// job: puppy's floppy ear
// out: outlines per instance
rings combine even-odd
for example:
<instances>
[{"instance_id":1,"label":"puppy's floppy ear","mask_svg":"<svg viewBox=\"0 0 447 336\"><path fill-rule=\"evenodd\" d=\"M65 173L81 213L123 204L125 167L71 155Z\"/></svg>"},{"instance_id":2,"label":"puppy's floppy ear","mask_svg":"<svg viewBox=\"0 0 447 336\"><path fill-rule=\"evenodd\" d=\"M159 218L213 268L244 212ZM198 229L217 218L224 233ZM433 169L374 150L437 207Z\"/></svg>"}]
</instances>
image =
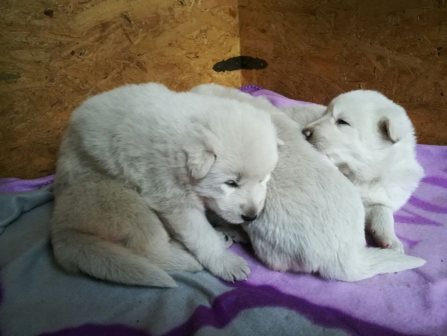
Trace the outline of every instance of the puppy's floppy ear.
<instances>
[{"instance_id":1,"label":"puppy's floppy ear","mask_svg":"<svg viewBox=\"0 0 447 336\"><path fill-rule=\"evenodd\" d=\"M193 179L200 179L206 176L210 170L216 159L216 155L211 151L204 146L202 146L199 144L189 146L186 150L187 154L187 166L191 175Z\"/></svg>"},{"instance_id":2,"label":"puppy's floppy ear","mask_svg":"<svg viewBox=\"0 0 447 336\"><path fill-rule=\"evenodd\" d=\"M389 118L385 117L384 117L379 121L378 125L380 134L385 138L393 143L394 143L398 142L401 138L402 137L401 130L392 123Z\"/></svg>"},{"instance_id":3,"label":"puppy's floppy ear","mask_svg":"<svg viewBox=\"0 0 447 336\"><path fill-rule=\"evenodd\" d=\"M202 125L196 124L191 131L190 140L184 146L187 156L187 160L186 165L193 179L201 179L207 175L214 163L217 157L214 148L216 148L218 141L215 136L215 135Z\"/></svg>"}]
</instances>

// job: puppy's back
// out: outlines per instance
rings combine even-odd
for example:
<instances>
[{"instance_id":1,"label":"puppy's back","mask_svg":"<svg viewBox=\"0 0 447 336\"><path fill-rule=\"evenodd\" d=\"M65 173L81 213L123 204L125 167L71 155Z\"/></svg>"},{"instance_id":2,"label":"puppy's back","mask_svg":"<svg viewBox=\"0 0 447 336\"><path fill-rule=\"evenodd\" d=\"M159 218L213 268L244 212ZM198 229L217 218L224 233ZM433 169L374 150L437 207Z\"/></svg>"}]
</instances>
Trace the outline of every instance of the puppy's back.
<instances>
[{"instance_id":1,"label":"puppy's back","mask_svg":"<svg viewBox=\"0 0 447 336\"><path fill-rule=\"evenodd\" d=\"M285 145L279 148L279 160L268 187L268 199L264 210L259 220L248 226L250 238L255 241L254 246L258 256L273 269L286 270L297 267L297 260L303 260L303 272L316 272L322 265L333 262L333 256L337 253L344 253L344 248L337 248L346 244L358 244L358 249L365 245L363 227L364 209L360 198L354 186L324 157L311 147L301 136L298 124L294 123L286 116L277 115L272 118ZM271 249L272 253L267 256L265 252ZM271 258L274 255L280 259Z\"/></svg>"}]
</instances>

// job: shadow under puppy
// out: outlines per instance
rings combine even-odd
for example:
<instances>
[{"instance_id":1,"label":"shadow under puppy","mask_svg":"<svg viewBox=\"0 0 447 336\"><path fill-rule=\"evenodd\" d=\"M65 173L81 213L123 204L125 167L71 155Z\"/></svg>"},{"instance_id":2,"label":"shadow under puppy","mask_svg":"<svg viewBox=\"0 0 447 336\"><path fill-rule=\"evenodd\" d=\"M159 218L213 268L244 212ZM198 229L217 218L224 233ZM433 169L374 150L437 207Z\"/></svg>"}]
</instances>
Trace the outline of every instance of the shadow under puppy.
<instances>
[{"instance_id":1,"label":"shadow under puppy","mask_svg":"<svg viewBox=\"0 0 447 336\"><path fill-rule=\"evenodd\" d=\"M242 224L250 239L257 257L273 270L318 273L325 278L347 281L359 281L381 273L392 273L422 266L426 262L419 258L405 255L390 249L367 248L364 229L365 212L360 196L356 188L328 159L313 148L303 137L301 133L302 127L270 104L267 100L252 97L237 90L214 85L196 87L194 91L206 95L229 97L242 101L249 101L256 107L269 110L279 136L285 143L279 149L279 160L268 186L267 200L264 209L256 221Z\"/></svg>"},{"instance_id":2,"label":"shadow under puppy","mask_svg":"<svg viewBox=\"0 0 447 336\"><path fill-rule=\"evenodd\" d=\"M417 187L424 173L422 168L416 160L415 151L416 140L413 126L404 109L376 91L356 90L338 96L326 107L312 104L282 108L285 113L304 127L303 133L308 141L320 152L327 156L356 187L362 198L366 213L366 228L372 235L379 246L404 253L404 248L394 231L394 220L393 213L403 206Z\"/></svg>"}]
</instances>

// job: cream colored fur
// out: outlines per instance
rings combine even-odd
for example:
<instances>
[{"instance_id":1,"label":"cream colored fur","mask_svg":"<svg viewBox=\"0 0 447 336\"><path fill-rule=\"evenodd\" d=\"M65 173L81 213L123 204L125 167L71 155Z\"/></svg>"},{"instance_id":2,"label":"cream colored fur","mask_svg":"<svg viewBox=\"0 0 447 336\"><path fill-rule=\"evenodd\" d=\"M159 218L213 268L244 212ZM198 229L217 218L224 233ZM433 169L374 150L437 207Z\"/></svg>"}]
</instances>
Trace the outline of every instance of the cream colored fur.
<instances>
[{"instance_id":1,"label":"cream colored fur","mask_svg":"<svg viewBox=\"0 0 447 336\"><path fill-rule=\"evenodd\" d=\"M279 160L268 186L268 194L265 208L257 220L243 225L250 238L256 255L271 269L279 271L315 272L326 278L347 281L359 281L383 273L391 273L419 267L426 262L422 259L405 255L391 249L367 248L364 230L365 211L358 190L337 168L328 158L314 149L301 135L302 126L272 106L264 99L254 98L237 90L218 86L205 86L194 89L202 94L248 102L261 109L269 110L278 131L278 135L285 143L279 149ZM321 115L326 108L316 105L303 106L305 122L311 121L313 111ZM299 118L291 113L292 118Z\"/></svg>"},{"instance_id":2,"label":"cream colored fur","mask_svg":"<svg viewBox=\"0 0 447 336\"><path fill-rule=\"evenodd\" d=\"M424 174L422 168L416 160L415 149L416 141L413 126L404 109L376 91L358 90L340 95L332 101L322 115L320 107L316 112L314 120L307 119L301 125L307 125L303 131L310 143L329 158L350 181L355 185L361 196L366 212L366 228L373 236L379 246L390 248L400 252L404 251L403 246L394 231L394 224L393 213L403 206L417 187ZM304 109L298 106L285 110L299 119Z\"/></svg>"},{"instance_id":3,"label":"cream colored fur","mask_svg":"<svg viewBox=\"0 0 447 336\"><path fill-rule=\"evenodd\" d=\"M205 208L211 209L230 222L238 225L248 218L252 221L263 208L268 181L277 161L277 142L275 129L268 113L257 109L249 104L226 99L206 97L192 92L176 93L158 83L125 86L90 98L73 113L60 150L56 178L56 199L52 228L52 240L56 260L68 271L81 271L101 279L127 284L169 287L175 286L175 282L165 271L174 270L199 271L203 266L216 276L228 281L244 280L250 272L248 265L242 258L226 251L224 239L211 227L205 216Z\"/></svg>"}]
</instances>

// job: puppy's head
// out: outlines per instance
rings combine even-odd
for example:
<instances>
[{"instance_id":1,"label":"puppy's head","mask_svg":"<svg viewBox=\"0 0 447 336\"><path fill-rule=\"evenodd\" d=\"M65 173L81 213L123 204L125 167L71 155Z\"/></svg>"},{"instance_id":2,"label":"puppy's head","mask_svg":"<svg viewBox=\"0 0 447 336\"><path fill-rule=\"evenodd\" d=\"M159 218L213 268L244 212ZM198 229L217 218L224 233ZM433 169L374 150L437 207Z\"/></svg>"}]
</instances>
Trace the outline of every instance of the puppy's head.
<instances>
[{"instance_id":1,"label":"puppy's head","mask_svg":"<svg viewBox=\"0 0 447 336\"><path fill-rule=\"evenodd\" d=\"M354 174L358 176L360 171L363 175L374 174L373 170L377 169L386 157L403 144L414 146L415 140L413 127L404 109L378 92L372 91L357 90L340 95L331 102L322 118L308 125L303 131L306 138L320 151L325 154L346 174Z\"/></svg>"},{"instance_id":2,"label":"puppy's head","mask_svg":"<svg viewBox=\"0 0 447 336\"><path fill-rule=\"evenodd\" d=\"M201 145L187 151L188 158L187 162L195 192L202 200L206 206L228 222L236 224L255 220L264 206L266 195L267 183L278 159L277 146L278 141L273 124L267 114L254 113L248 104L242 113L236 113L237 109L230 111L221 111L221 116L213 119L201 132L203 141Z\"/></svg>"}]
</instances>

